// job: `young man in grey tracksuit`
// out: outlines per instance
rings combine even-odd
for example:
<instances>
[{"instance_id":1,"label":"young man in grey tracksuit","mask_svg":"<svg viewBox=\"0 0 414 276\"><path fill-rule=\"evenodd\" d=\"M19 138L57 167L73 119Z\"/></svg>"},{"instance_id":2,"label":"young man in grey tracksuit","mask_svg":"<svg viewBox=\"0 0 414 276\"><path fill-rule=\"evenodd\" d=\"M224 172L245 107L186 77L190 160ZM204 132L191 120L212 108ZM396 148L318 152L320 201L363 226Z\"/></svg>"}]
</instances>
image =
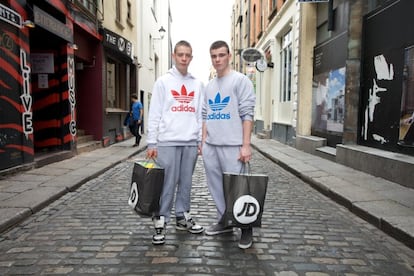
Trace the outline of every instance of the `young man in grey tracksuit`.
<instances>
[{"instance_id":1,"label":"young man in grey tracksuit","mask_svg":"<svg viewBox=\"0 0 414 276\"><path fill-rule=\"evenodd\" d=\"M206 235L215 235L234 230L231 228L225 228L221 221L226 208L223 190L223 172L228 172L239 173L243 163L248 162L251 158L252 151L250 145L255 103L256 99L252 82L244 75L231 69L230 64L231 58L231 54L227 43L223 41L215 41L210 48L210 54L213 65L217 73L217 77L211 80L205 88L202 114L203 120L203 126L202 153L206 174L208 187L217 208L218 222L209 227L206 231ZM249 248L252 244L252 227L243 229L239 243L239 247L243 249Z\"/></svg>"}]
</instances>

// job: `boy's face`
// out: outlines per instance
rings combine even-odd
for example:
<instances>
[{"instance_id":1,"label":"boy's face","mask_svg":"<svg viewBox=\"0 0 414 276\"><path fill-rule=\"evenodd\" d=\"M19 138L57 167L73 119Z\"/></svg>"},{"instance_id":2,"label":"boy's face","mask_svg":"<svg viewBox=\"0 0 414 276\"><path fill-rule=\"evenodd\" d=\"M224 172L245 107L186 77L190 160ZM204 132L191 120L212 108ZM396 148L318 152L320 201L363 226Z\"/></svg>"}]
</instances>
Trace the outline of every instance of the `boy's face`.
<instances>
[{"instance_id":1,"label":"boy's face","mask_svg":"<svg viewBox=\"0 0 414 276\"><path fill-rule=\"evenodd\" d=\"M192 49L188 47L184 46L178 46L176 49L175 53L173 53L173 59L175 60L175 64L176 68L180 71L187 71L189 65L193 57L192 56Z\"/></svg>"},{"instance_id":2,"label":"boy's face","mask_svg":"<svg viewBox=\"0 0 414 276\"><path fill-rule=\"evenodd\" d=\"M226 47L223 47L219 48L210 50L210 55L213 67L219 72L225 70L228 66L230 62L231 56Z\"/></svg>"}]
</instances>

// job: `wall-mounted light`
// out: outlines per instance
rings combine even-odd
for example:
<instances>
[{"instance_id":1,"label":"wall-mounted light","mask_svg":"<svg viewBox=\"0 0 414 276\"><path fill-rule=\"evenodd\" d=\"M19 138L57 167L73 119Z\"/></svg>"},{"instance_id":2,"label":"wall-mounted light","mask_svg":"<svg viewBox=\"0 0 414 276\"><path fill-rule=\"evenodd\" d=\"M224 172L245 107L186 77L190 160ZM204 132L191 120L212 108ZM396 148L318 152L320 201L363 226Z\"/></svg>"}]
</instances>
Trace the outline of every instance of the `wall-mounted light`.
<instances>
[{"instance_id":1,"label":"wall-mounted light","mask_svg":"<svg viewBox=\"0 0 414 276\"><path fill-rule=\"evenodd\" d=\"M23 27L31 28L35 28L35 26L34 22L29 20L25 20L22 24Z\"/></svg>"},{"instance_id":2,"label":"wall-mounted light","mask_svg":"<svg viewBox=\"0 0 414 276\"><path fill-rule=\"evenodd\" d=\"M68 43L68 45L71 49L76 50L78 50L79 49L77 44L73 43Z\"/></svg>"},{"instance_id":3,"label":"wall-mounted light","mask_svg":"<svg viewBox=\"0 0 414 276\"><path fill-rule=\"evenodd\" d=\"M159 30L160 38L163 39L166 32L166 31L163 27L162 25L161 28Z\"/></svg>"},{"instance_id":4,"label":"wall-mounted light","mask_svg":"<svg viewBox=\"0 0 414 276\"><path fill-rule=\"evenodd\" d=\"M158 38L152 38L155 40L161 40L163 39L166 32L166 31L163 27L162 25L161 28L158 30L159 34L160 37Z\"/></svg>"}]
</instances>

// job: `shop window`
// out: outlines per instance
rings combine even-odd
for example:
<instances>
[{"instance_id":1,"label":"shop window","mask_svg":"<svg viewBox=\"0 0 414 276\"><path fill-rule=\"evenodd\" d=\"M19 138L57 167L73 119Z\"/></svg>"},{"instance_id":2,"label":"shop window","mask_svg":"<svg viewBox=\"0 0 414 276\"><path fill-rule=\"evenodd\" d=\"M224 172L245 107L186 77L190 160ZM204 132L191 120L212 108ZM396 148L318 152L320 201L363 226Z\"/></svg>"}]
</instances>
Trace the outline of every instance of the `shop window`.
<instances>
[{"instance_id":1,"label":"shop window","mask_svg":"<svg viewBox=\"0 0 414 276\"><path fill-rule=\"evenodd\" d=\"M117 69L118 67L116 63L112 61L108 61L106 67L107 70L106 75L107 90L106 97L106 107L109 108L115 108L119 107L118 104L119 92L119 88L117 84L118 75L118 71Z\"/></svg>"},{"instance_id":2,"label":"shop window","mask_svg":"<svg viewBox=\"0 0 414 276\"><path fill-rule=\"evenodd\" d=\"M98 8L98 4L96 0L76 0L75 3L76 5L84 10L86 10L94 17L96 17Z\"/></svg>"},{"instance_id":3,"label":"shop window","mask_svg":"<svg viewBox=\"0 0 414 276\"><path fill-rule=\"evenodd\" d=\"M106 104L105 108L106 108L108 112L118 112L121 110L129 109L126 102L132 87L130 85L131 81L130 76L131 71L129 65L122 62L114 58L108 58L106 64L106 98L105 96Z\"/></svg>"},{"instance_id":4,"label":"shop window","mask_svg":"<svg viewBox=\"0 0 414 276\"><path fill-rule=\"evenodd\" d=\"M280 97L281 95L280 102L286 102L291 100L291 89L292 67L292 32L291 30L283 36L281 46L282 44L281 57L281 92Z\"/></svg>"},{"instance_id":5,"label":"shop window","mask_svg":"<svg viewBox=\"0 0 414 276\"><path fill-rule=\"evenodd\" d=\"M403 87L401 103L400 133L399 144L405 146L414 146L414 81L414 46L405 49L404 59L403 82Z\"/></svg>"}]
</instances>

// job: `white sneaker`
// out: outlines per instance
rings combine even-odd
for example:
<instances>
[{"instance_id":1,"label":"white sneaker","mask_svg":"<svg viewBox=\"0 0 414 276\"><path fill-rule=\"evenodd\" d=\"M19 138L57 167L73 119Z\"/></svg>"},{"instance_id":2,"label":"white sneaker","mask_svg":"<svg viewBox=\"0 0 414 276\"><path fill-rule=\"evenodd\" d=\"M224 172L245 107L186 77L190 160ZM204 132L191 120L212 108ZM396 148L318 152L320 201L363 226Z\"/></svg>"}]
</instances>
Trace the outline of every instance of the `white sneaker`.
<instances>
[{"instance_id":1,"label":"white sneaker","mask_svg":"<svg viewBox=\"0 0 414 276\"><path fill-rule=\"evenodd\" d=\"M165 230L166 226L165 224L165 220L164 216L160 216L153 219L154 223L155 232L152 239L152 243L155 245L160 245L165 243Z\"/></svg>"},{"instance_id":2,"label":"white sneaker","mask_svg":"<svg viewBox=\"0 0 414 276\"><path fill-rule=\"evenodd\" d=\"M179 230L187 231L193 234L198 234L203 232L204 230L205 229L201 226L195 223L193 219L191 217L189 213L185 212L184 215L184 217L177 217L176 220L176 229Z\"/></svg>"}]
</instances>

